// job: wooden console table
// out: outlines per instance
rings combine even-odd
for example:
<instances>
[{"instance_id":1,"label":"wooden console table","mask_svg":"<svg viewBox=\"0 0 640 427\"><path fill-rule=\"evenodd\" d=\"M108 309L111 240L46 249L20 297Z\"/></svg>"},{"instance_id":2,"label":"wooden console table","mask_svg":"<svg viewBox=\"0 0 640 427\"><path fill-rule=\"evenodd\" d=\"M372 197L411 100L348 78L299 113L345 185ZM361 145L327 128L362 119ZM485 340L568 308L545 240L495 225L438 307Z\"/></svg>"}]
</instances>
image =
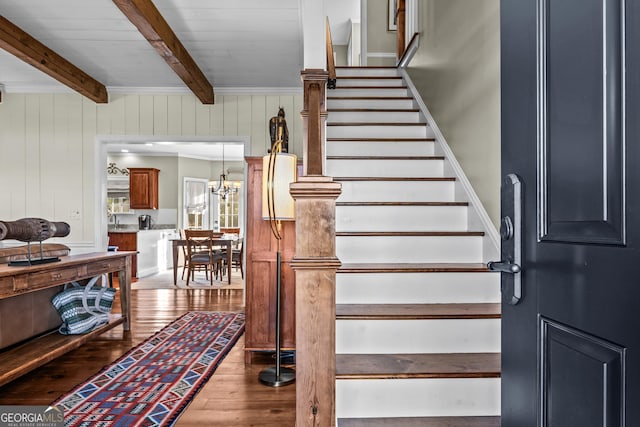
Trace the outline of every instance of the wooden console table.
<instances>
[{"instance_id":1,"label":"wooden console table","mask_svg":"<svg viewBox=\"0 0 640 427\"><path fill-rule=\"evenodd\" d=\"M101 274L118 273L119 290L122 314L112 314L110 322L89 333L81 335L62 335L55 331L37 336L20 345L4 350L0 350L0 386L78 347L89 340L116 326L122 324L126 332L130 329L130 291L132 260L133 252L106 252L61 257L60 261L36 266L10 267L6 264L0 265L0 299L9 298L26 293L38 291L71 282L90 278Z\"/></svg>"}]
</instances>

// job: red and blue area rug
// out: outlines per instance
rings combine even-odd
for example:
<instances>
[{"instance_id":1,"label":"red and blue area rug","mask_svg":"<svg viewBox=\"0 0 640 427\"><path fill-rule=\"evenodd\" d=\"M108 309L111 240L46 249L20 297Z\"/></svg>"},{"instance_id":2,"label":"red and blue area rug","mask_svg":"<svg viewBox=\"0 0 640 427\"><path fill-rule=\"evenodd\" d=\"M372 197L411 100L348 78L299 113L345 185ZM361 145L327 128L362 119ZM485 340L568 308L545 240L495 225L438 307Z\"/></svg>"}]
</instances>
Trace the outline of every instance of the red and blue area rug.
<instances>
[{"instance_id":1,"label":"red and blue area rug","mask_svg":"<svg viewBox=\"0 0 640 427\"><path fill-rule=\"evenodd\" d=\"M171 426L199 390L210 377L244 331L245 314L226 312L188 312L125 354L91 378L54 403L63 407L66 427L78 427Z\"/></svg>"}]
</instances>

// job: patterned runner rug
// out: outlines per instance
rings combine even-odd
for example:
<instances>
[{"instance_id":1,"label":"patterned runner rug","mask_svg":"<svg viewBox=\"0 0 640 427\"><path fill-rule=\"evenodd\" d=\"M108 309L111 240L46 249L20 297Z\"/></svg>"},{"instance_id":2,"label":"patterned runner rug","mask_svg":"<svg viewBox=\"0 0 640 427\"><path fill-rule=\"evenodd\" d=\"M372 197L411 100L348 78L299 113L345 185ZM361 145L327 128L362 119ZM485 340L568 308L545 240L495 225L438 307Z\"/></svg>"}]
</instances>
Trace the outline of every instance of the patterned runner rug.
<instances>
[{"instance_id":1,"label":"patterned runner rug","mask_svg":"<svg viewBox=\"0 0 640 427\"><path fill-rule=\"evenodd\" d=\"M244 314L227 312L188 312L125 354L84 383L56 401L53 405L63 405L65 426L91 427L110 426L171 426L199 390L210 377L244 331Z\"/></svg>"}]
</instances>

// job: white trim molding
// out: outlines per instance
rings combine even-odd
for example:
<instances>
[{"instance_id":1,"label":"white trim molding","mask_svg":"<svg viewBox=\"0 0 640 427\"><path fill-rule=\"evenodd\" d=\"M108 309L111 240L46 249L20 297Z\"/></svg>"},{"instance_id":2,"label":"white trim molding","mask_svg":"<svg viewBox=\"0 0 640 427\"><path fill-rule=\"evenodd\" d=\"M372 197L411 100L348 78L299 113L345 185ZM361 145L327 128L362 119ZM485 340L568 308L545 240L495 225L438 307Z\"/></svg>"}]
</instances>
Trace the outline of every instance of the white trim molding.
<instances>
[{"instance_id":1,"label":"white trim molding","mask_svg":"<svg viewBox=\"0 0 640 427\"><path fill-rule=\"evenodd\" d=\"M300 85L299 87L214 87L214 94L219 95L299 95L303 93L303 89ZM107 89L108 94L177 94L182 95L193 94L188 87L138 87L108 86ZM17 85L9 84L4 87L4 93L44 94L62 94L77 93L64 85Z\"/></svg>"},{"instance_id":2,"label":"white trim molding","mask_svg":"<svg viewBox=\"0 0 640 427\"><path fill-rule=\"evenodd\" d=\"M366 56L368 57L377 58L396 58L396 53L392 52L367 52Z\"/></svg>"}]
</instances>

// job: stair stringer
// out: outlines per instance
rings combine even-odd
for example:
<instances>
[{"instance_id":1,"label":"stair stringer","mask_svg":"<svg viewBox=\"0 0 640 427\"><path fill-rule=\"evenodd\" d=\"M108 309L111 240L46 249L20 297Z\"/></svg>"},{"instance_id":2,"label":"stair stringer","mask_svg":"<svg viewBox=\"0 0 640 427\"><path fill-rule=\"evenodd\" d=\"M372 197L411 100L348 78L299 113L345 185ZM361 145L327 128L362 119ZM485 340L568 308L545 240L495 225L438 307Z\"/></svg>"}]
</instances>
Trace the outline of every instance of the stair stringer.
<instances>
[{"instance_id":1,"label":"stair stringer","mask_svg":"<svg viewBox=\"0 0 640 427\"><path fill-rule=\"evenodd\" d=\"M407 72L405 68L398 68L416 105L425 118L435 137L435 149L436 155L443 155L445 159L445 173L449 173L457 178L455 184L455 200L469 202L468 223L468 229L485 231L482 244L483 263L500 259L500 239L498 231L489 216L487 212L472 186L441 131Z\"/></svg>"}]
</instances>

